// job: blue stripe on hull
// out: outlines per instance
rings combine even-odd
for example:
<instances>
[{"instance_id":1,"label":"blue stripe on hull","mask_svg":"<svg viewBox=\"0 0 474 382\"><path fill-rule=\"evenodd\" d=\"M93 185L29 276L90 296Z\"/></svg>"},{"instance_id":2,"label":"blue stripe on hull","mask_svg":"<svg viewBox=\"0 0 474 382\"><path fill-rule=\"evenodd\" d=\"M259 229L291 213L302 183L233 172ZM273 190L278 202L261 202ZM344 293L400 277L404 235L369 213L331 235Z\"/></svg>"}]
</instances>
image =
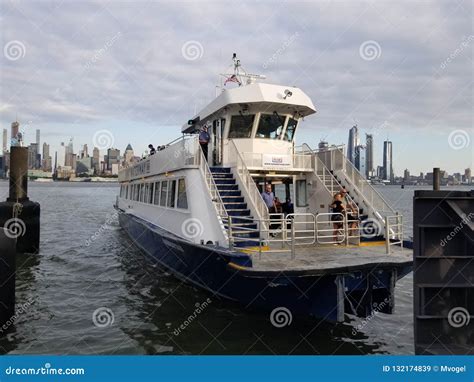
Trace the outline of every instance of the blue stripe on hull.
<instances>
[{"instance_id":1,"label":"blue stripe on hull","mask_svg":"<svg viewBox=\"0 0 474 382\"><path fill-rule=\"evenodd\" d=\"M248 255L237 252L232 252L221 247L198 245L188 242L137 217L124 213L119 213L119 220L121 225L133 240L140 248L179 278L205 289L218 296L239 302L247 309L256 310L270 311L278 307L284 307L290 310L293 315L312 316L330 321L337 321L337 295L336 274L320 275L305 271L271 272L263 272L249 271L240 267L251 267L251 260ZM365 285L363 276L361 280L357 285L351 285L351 289L355 290ZM350 272L346 277L353 281L354 275ZM366 303L371 305L375 302L371 300ZM365 276L371 271L366 269ZM388 284L381 287L388 288Z\"/></svg>"}]
</instances>

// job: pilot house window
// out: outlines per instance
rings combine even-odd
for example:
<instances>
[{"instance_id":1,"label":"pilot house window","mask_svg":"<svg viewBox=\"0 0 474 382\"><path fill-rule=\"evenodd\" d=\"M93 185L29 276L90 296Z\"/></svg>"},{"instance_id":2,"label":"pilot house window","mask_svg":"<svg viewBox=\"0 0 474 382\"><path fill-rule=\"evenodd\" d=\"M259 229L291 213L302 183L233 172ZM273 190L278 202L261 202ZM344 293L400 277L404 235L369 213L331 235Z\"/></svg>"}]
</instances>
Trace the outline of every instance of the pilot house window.
<instances>
[{"instance_id":1,"label":"pilot house window","mask_svg":"<svg viewBox=\"0 0 474 382\"><path fill-rule=\"evenodd\" d=\"M273 114L261 114L256 135L256 138L261 138L280 139L284 126L285 118L275 113Z\"/></svg>"},{"instance_id":2,"label":"pilot house window","mask_svg":"<svg viewBox=\"0 0 474 382\"><path fill-rule=\"evenodd\" d=\"M298 121L292 118L289 118L285 135L285 137L284 139L288 141L292 141L294 137L294 136Z\"/></svg>"},{"instance_id":3,"label":"pilot house window","mask_svg":"<svg viewBox=\"0 0 474 382\"><path fill-rule=\"evenodd\" d=\"M234 115L231 119L231 123L228 138L250 138L255 117L255 115Z\"/></svg>"}]
</instances>

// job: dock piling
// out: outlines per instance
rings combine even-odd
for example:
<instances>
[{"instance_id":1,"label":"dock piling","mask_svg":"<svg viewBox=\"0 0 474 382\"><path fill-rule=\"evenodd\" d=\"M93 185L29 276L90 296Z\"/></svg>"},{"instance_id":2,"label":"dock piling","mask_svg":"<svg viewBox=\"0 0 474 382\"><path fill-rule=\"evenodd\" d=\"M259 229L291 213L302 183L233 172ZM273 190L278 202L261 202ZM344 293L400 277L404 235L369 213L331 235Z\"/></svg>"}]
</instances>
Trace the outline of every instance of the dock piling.
<instances>
[{"instance_id":1,"label":"dock piling","mask_svg":"<svg viewBox=\"0 0 474 382\"><path fill-rule=\"evenodd\" d=\"M15 292L16 250L16 246L15 239L10 235L8 231L3 228L0 228L0 291L1 289L0 298L0 328L4 325L14 316L15 310Z\"/></svg>"}]
</instances>

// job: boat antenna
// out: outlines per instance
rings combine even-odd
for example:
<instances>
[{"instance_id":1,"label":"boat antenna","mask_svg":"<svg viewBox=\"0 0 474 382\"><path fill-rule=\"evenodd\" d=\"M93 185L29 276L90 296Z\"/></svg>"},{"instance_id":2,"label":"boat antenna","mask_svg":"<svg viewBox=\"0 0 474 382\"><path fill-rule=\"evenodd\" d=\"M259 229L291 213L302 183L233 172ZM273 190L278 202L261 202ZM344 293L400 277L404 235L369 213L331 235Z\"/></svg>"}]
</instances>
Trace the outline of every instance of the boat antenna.
<instances>
[{"instance_id":1,"label":"boat antenna","mask_svg":"<svg viewBox=\"0 0 474 382\"><path fill-rule=\"evenodd\" d=\"M250 84L260 79L265 79L266 77L262 75L251 74L246 72L241 65L240 61L237 57L237 53L233 53L232 59L233 63L233 73L222 74L220 75L226 78L223 85L225 86L228 82L232 82L237 83L239 87L245 85Z\"/></svg>"}]
</instances>

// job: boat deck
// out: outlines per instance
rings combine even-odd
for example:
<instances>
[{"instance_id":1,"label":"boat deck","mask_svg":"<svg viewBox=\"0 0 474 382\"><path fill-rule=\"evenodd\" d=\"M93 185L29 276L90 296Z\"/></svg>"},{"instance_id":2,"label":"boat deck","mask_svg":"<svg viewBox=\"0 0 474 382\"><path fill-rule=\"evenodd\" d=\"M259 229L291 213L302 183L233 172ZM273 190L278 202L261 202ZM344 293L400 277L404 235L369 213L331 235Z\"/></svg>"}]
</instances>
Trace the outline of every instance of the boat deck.
<instances>
[{"instance_id":1,"label":"boat deck","mask_svg":"<svg viewBox=\"0 0 474 382\"><path fill-rule=\"evenodd\" d=\"M345 246L323 245L310 245L306 246L298 246L295 250L295 255L292 260L291 252L280 252L278 247L269 249L273 252L262 251L261 255L257 252L245 252L252 256L253 266L254 271L300 271L304 270L313 271L318 270L322 273L339 270L342 271L357 268L371 268L375 265L398 266L409 266L413 259L413 251L410 249L402 248L398 246L392 246L390 255L386 253L385 246L381 245L377 246Z\"/></svg>"}]
</instances>

